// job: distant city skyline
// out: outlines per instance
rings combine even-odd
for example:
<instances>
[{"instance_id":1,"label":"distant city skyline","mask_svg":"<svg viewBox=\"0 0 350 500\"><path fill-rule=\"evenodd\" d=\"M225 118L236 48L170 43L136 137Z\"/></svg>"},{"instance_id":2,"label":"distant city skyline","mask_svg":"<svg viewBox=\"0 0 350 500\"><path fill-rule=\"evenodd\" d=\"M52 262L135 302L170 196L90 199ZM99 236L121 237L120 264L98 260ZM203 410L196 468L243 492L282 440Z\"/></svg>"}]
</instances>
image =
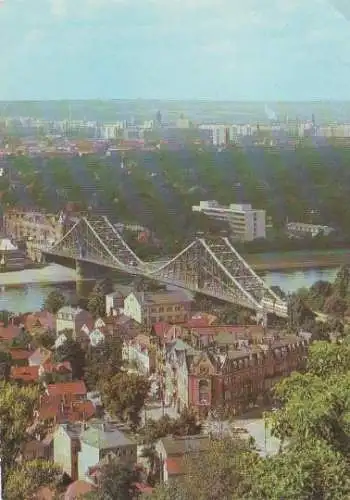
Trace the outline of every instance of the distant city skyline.
<instances>
[{"instance_id":1,"label":"distant city skyline","mask_svg":"<svg viewBox=\"0 0 350 500\"><path fill-rule=\"evenodd\" d=\"M348 17L350 9L344 0L264 0L185 0L40 0L3 0L0 12L0 43L3 48L1 61L0 100L121 99L169 99L184 100L207 99L213 101L277 101L350 100L350 33Z\"/></svg>"}]
</instances>

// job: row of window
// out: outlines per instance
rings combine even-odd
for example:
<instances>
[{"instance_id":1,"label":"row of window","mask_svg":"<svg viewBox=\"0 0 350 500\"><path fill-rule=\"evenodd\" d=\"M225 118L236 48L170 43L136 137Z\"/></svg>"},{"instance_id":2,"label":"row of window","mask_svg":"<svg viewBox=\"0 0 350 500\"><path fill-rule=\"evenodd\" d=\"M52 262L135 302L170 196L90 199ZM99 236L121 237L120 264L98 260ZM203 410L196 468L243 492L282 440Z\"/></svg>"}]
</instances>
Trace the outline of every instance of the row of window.
<instances>
[{"instance_id":1,"label":"row of window","mask_svg":"<svg viewBox=\"0 0 350 500\"><path fill-rule=\"evenodd\" d=\"M154 323L166 321L171 322L177 322L186 321L187 317L182 314L178 315L162 316L152 316L151 315L150 320L153 325Z\"/></svg>"},{"instance_id":2,"label":"row of window","mask_svg":"<svg viewBox=\"0 0 350 500\"><path fill-rule=\"evenodd\" d=\"M157 307L153 307L151 308L151 312L160 312L158 313L171 312L175 311L177 312L182 310L184 306L180 306L176 305L178 306L168 306L165 308L162 306Z\"/></svg>"}]
</instances>

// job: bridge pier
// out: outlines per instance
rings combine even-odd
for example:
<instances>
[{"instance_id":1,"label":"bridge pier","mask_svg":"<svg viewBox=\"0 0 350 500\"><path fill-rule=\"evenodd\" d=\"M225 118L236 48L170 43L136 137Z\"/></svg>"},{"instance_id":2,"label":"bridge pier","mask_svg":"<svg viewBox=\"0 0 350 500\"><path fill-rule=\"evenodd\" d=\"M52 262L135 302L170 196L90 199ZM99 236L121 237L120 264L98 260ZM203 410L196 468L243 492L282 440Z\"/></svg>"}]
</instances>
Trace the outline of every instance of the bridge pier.
<instances>
[{"instance_id":1,"label":"bridge pier","mask_svg":"<svg viewBox=\"0 0 350 500\"><path fill-rule=\"evenodd\" d=\"M76 292L79 297L86 298L91 291L97 281L104 279L111 276L111 270L94 264L83 261L76 260Z\"/></svg>"}]
</instances>

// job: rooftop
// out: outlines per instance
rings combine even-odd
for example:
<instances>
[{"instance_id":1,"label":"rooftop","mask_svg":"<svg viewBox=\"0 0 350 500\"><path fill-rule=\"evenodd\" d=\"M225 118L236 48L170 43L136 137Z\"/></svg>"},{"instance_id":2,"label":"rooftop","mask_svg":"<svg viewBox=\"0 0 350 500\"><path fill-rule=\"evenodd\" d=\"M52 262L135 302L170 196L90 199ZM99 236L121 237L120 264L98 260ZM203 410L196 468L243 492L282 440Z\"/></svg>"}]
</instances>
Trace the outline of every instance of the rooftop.
<instances>
[{"instance_id":1,"label":"rooftop","mask_svg":"<svg viewBox=\"0 0 350 500\"><path fill-rule=\"evenodd\" d=\"M72 382L65 382L54 384L49 384L47 387L47 394L50 396L77 395L81 395L83 396L87 394L87 390L84 381L74 381Z\"/></svg>"},{"instance_id":2,"label":"rooftop","mask_svg":"<svg viewBox=\"0 0 350 500\"><path fill-rule=\"evenodd\" d=\"M11 379L16 380L20 380L26 382L34 382L38 380L39 374L39 367L37 366L28 366L24 367L12 367L11 370Z\"/></svg>"},{"instance_id":3,"label":"rooftop","mask_svg":"<svg viewBox=\"0 0 350 500\"><path fill-rule=\"evenodd\" d=\"M172 291L168 290L160 292L133 292L134 294L140 302L149 305L155 304L159 305L164 304L173 304L193 302L192 296L184 291Z\"/></svg>"},{"instance_id":4,"label":"rooftop","mask_svg":"<svg viewBox=\"0 0 350 500\"><path fill-rule=\"evenodd\" d=\"M119 446L126 446L134 444L123 432L119 430L117 424L110 423L104 422L94 422L89 425L86 430L83 431L81 435L81 441L93 447L100 449L111 449L115 448Z\"/></svg>"},{"instance_id":5,"label":"rooftop","mask_svg":"<svg viewBox=\"0 0 350 500\"><path fill-rule=\"evenodd\" d=\"M174 456L181 456L187 453L191 453L207 451L210 445L210 440L209 436L201 435L197 435L195 436L191 436L181 437L171 436L165 437L160 439L166 451L168 459Z\"/></svg>"}]
</instances>

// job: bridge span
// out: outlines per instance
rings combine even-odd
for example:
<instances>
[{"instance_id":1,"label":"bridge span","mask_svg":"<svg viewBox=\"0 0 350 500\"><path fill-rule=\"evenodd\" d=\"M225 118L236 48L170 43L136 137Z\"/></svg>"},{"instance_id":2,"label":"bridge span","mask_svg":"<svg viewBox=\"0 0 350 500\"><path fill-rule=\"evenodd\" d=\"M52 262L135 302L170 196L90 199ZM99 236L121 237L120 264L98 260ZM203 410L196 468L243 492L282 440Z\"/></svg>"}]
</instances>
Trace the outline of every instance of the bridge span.
<instances>
[{"instance_id":1,"label":"bridge span","mask_svg":"<svg viewBox=\"0 0 350 500\"><path fill-rule=\"evenodd\" d=\"M286 318L288 314L287 309L287 303L274 293L239 254L228 238L209 239L197 238L172 259L153 262L142 261L125 242L121 235L106 217L88 217L80 218L58 242L51 246L47 246L40 248L43 254L74 259L77 263L84 262L118 270L129 274L136 275L159 281L165 284L173 285L230 303L240 305L256 311L258 317L262 319L266 317L267 313L273 313L280 317Z\"/></svg>"}]
</instances>

